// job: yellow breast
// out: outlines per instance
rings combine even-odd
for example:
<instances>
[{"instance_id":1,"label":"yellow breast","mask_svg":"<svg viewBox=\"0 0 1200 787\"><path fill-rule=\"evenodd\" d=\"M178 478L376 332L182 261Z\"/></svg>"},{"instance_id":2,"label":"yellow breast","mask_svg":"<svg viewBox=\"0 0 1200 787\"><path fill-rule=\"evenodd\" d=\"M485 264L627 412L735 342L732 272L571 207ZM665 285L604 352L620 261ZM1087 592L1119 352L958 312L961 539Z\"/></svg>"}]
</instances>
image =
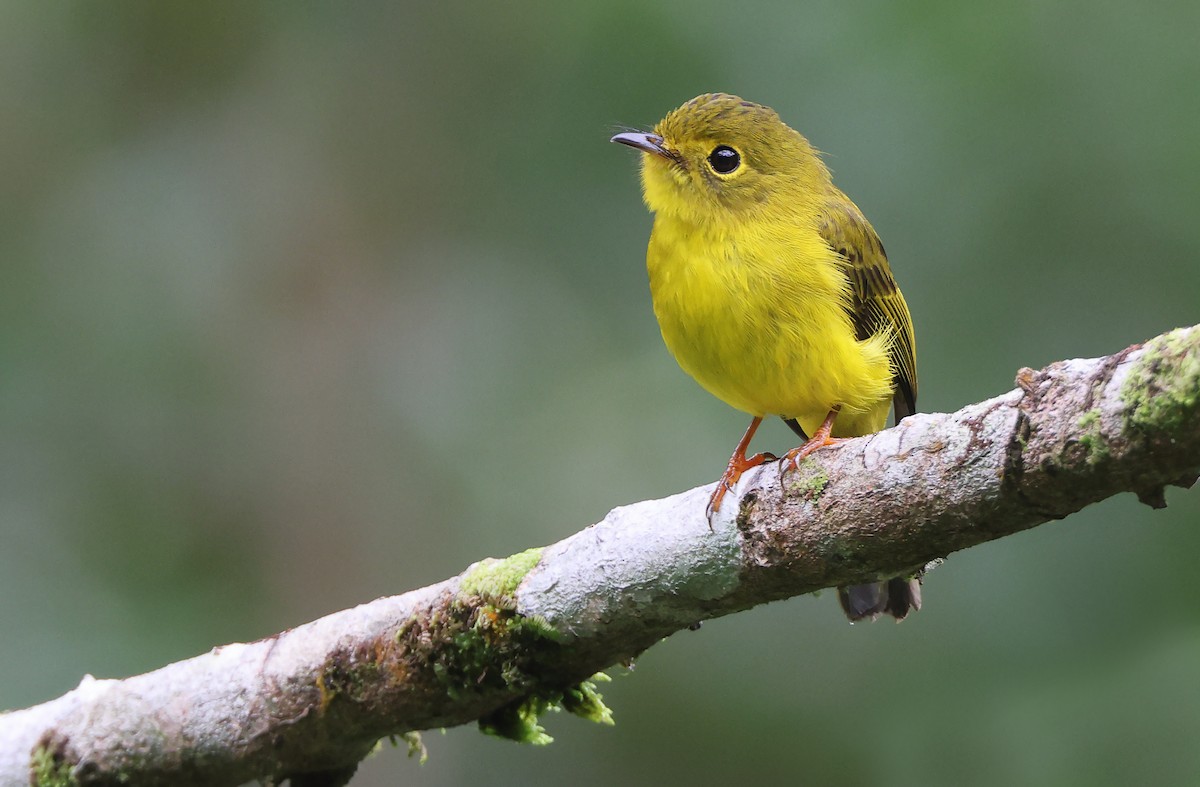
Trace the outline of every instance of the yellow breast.
<instances>
[{"instance_id":1,"label":"yellow breast","mask_svg":"<svg viewBox=\"0 0 1200 787\"><path fill-rule=\"evenodd\" d=\"M887 352L890 337L884 334L857 342L846 307L850 287L839 261L814 228L777 222L726 222L723 227L705 226L660 213L656 217L646 258L654 308L666 345L682 368L707 390L735 408L757 416L774 415L798 419L810 434L834 405L841 405L840 434L863 434L883 427L892 390L892 375Z\"/></svg>"}]
</instances>

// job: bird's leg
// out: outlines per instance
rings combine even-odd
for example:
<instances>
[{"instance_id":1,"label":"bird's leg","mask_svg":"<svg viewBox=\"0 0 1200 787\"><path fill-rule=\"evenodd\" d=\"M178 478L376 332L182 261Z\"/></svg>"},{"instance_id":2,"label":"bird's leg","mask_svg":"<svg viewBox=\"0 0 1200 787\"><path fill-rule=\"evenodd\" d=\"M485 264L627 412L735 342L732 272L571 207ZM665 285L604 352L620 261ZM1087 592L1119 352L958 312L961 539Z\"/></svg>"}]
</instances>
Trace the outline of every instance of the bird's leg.
<instances>
[{"instance_id":1,"label":"bird's leg","mask_svg":"<svg viewBox=\"0 0 1200 787\"><path fill-rule=\"evenodd\" d=\"M802 445L789 451L781 460L783 473L796 470L799 462L820 448L841 442L842 438L830 437L834 422L840 410L840 405L833 407L813 436Z\"/></svg>"},{"instance_id":2,"label":"bird's leg","mask_svg":"<svg viewBox=\"0 0 1200 787\"><path fill-rule=\"evenodd\" d=\"M758 416L753 419L737 446L707 505L706 514L711 528L713 515L719 510L721 502L726 492L732 489L745 471L776 459L774 455L767 453L760 453L747 458L746 451L758 427L762 421L762 417Z\"/></svg>"}]
</instances>

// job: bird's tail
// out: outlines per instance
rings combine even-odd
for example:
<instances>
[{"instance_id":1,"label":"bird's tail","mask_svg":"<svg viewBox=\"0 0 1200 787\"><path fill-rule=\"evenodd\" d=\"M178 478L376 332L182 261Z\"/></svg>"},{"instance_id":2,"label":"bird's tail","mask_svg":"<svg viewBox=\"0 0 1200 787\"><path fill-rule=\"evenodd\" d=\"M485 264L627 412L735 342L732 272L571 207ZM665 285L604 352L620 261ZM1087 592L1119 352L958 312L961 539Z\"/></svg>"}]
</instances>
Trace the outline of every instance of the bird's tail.
<instances>
[{"instance_id":1,"label":"bird's tail","mask_svg":"<svg viewBox=\"0 0 1200 787\"><path fill-rule=\"evenodd\" d=\"M903 620L910 611L919 610L921 606L920 577L906 578L897 577L890 580L839 588L837 593L844 612L852 623L867 618L873 620L881 614L890 614L898 621Z\"/></svg>"}]
</instances>

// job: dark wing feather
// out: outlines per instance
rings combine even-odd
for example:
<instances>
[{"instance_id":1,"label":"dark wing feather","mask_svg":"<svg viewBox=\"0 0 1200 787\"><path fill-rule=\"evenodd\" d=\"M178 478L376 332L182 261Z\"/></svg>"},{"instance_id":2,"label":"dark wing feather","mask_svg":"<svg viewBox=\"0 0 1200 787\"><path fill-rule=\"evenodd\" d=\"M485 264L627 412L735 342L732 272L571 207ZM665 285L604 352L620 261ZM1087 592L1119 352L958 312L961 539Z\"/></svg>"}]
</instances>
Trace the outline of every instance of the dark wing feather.
<instances>
[{"instance_id":1,"label":"dark wing feather","mask_svg":"<svg viewBox=\"0 0 1200 787\"><path fill-rule=\"evenodd\" d=\"M854 204L840 192L835 191L820 219L819 231L831 248L846 260L852 295L849 311L858 339L863 340L883 330L893 331L895 339L891 347L891 358L895 373L895 390L893 405L897 422L916 411L917 383L914 334L909 310L891 272L883 246L870 224Z\"/></svg>"}]
</instances>

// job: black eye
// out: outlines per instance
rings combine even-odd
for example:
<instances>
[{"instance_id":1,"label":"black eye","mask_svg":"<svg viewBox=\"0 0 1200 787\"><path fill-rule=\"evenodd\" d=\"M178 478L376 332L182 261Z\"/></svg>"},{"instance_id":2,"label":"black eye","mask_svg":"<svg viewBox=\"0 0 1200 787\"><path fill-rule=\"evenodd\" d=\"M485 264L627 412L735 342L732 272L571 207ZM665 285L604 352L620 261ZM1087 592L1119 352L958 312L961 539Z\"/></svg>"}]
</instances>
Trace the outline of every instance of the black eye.
<instances>
[{"instance_id":1,"label":"black eye","mask_svg":"<svg viewBox=\"0 0 1200 787\"><path fill-rule=\"evenodd\" d=\"M723 174L728 174L736 170L740 165L740 154L732 148L726 145L718 145L710 154L708 158L709 164L716 173Z\"/></svg>"}]
</instances>

